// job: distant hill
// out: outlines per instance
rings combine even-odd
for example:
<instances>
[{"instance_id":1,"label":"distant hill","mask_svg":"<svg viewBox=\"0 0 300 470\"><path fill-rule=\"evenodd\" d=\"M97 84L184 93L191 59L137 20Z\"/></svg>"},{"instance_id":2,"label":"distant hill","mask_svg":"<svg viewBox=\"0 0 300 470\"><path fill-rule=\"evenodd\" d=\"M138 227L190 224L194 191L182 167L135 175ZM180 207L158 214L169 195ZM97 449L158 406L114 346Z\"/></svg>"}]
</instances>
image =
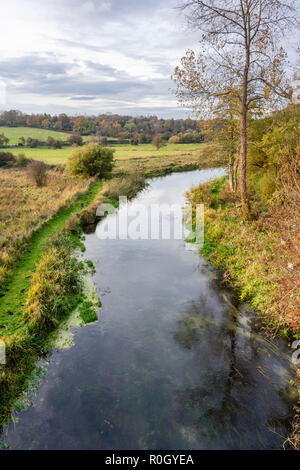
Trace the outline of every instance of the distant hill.
<instances>
[{"instance_id":1,"label":"distant hill","mask_svg":"<svg viewBox=\"0 0 300 470\"><path fill-rule=\"evenodd\" d=\"M4 133L6 137L10 139L9 141L9 145L18 145L18 139L23 136L25 140L29 137L43 141L46 141L47 137L50 136L54 138L59 140L66 141L70 134L65 132L61 132L50 130L26 127L12 127L0 126L0 133Z\"/></svg>"}]
</instances>

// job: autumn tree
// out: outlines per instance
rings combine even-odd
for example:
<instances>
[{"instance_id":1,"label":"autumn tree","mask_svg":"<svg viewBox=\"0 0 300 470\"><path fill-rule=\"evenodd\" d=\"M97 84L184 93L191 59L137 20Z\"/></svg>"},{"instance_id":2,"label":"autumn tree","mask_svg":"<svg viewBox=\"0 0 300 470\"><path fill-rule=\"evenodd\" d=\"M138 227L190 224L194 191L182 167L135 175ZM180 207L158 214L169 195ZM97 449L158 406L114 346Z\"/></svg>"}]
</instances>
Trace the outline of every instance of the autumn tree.
<instances>
[{"instance_id":1,"label":"autumn tree","mask_svg":"<svg viewBox=\"0 0 300 470\"><path fill-rule=\"evenodd\" d=\"M1 133L0 136L0 147L4 147L8 145L9 141L9 137L8 139L4 134L5 133Z\"/></svg>"},{"instance_id":2,"label":"autumn tree","mask_svg":"<svg viewBox=\"0 0 300 470\"><path fill-rule=\"evenodd\" d=\"M185 0L180 8L185 12L188 23L200 34L200 49L198 53L189 49L181 60L181 65L175 69L173 78L177 86L177 96L182 103L191 103L198 114L204 118L218 116L222 107L230 105L230 111L238 115L240 144L239 153L239 185L244 215L249 216L249 203L247 191L248 121L249 114L271 107L279 101L290 98L291 90L285 76L286 54L282 47L278 46L280 37L285 30L295 23L294 0Z\"/></svg>"},{"instance_id":3,"label":"autumn tree","mask_svg":"<svg viewBox=\"0 0 300 470\"><path fill-rule=\"evenodd\" d=\"M92 177L105 178L110 174L114 166L114 149L103 147L96 143L91 143L82 147L76 147L74 149L69 157L67 164L68 171L75 176Z\"/></svg>"},{"instance_id":4,"label":"autumn tree","mask_svg":"<svg viewBox=\"0 0 300 470\"><path fill-rule=\"evenodd\" d=\"M166 142L164 141L162 136L161 135L157 135L153 138L152 143L152 145L158 150L163 147L166 146Z\"/></svg>"}]
</instances>

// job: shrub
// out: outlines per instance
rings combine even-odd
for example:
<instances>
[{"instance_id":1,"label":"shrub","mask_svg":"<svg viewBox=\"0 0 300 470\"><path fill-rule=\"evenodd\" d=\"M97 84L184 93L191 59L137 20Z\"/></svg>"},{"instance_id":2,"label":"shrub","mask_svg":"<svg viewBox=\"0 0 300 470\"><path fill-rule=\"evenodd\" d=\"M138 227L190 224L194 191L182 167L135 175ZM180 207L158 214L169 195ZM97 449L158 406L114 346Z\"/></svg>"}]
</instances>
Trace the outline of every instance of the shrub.
<instances>
[{"instance_id":1,"label":"shrub","mask_svg":"<svg viewBox=\"0 0 300 470\"><path fill-rule=\"evenodd\" d=\"M130 173L123 177L119 178L113 178L106 186L103 191L103 195L113 199L118 200L120 196L126 196L129 200L136 196L136 194L147 186L147 183L145 177L139 168L134 168Z\"/></svg>"},{"instance_id":2,"label":"shrub","mask_svg":"<svg viewBox=\"0 0 300 470\"><path fill-rule=\"evenodd\" d=\"M27 167L27 172L29 179L39 187L46 185L47 181L47 166L44 162L40 161L32 161Z\"/></svg>"},{"instance_id":3,"label":"shrub","mask_svg":"<svg viewBox=\"0 0 300 470\"><path fill-rule=\"evenodd\" d=\"M82 135L76 134L72 134L67 140L67 141L70 145L81 146L83 144L83 140L81 136Z\"/></svg>"},{"instance_id":4,"label":"shrub","mask_svg":"<svg viewBox=\"0 0 300 470\"><path fill-rule=\"evenodd\" d=\"M276 189L276 175L274 171L268 171L262 175L258 182L258 191L261 198L265 201L269 200L272 196L274 193Z\"/></svg>"},{"instance_id":5,"label":"shrub","mask_svg":"<svg viewBox=\"0 0 300 470\"><path fill-rule=\"evenodd\" d=\"M24 154L17 154L15 158L16 162L16 166L19 167L26 167L29 162L29 161L25 156Z\"/></svg>"},{"instance_id":6,"label":"shrub","mask_svg":"<svg viewBox=\"0 0 300 470\"><path fill-rule=\"evenodd\" d=\"M16 160L12 153L8 152L0 152L0 167L7 167L12 166L15 164Z\"/></svg>"},{"instance_id":7,"label":"shrub","mask_svg":"<svg viewBox=\"0 0 300 470\"><path fill-rule=\"evenodd\" d=\"M91 143L83 147L74 148L67 162L68 171L73 175L77 175L87 177L91 177L96 176L100 178L106 178L111 172L114 165L114 150L102 147L96 143Z\"/></svg>"},{"instance_id":8,"label":"shrub","mask_svg":"<svg viewBox=\"0 0 300 470\"><path fill-rule=\"evenodd\" d=\"M171 137L170 137L168 142L172 144L177 144L181 143L181 140L179 136L175 135Z\"/></svg>"},{"instance_id":9,"label":"shrub","mask_svg":"<svg viewBox=\"0 0 300 470\"><path fill-rule=\"evenodd\" d=\"M27 140L27 146L31 148L36 148L42 145L44 145L42 144L44 143L39 140L34 138L28 137Z\"/></svg>"},{"instance_id":10,"label":"shrub","mask_svg":"<svg viewBox=\"0 0 300 470\"><path fill-rule=\"evenodd\" d=\"M45 142L48 147L51 147L55 149L61 148L63 147L63 143L62 141L58 139L54 139L52 136L48 136L46 142Z\"/></svg>"},{"instance_id":11,"label":"shrub","mask_svg":"<svg viewBox=\"0 0 300 470\"><path fill-rule=\"evenodd\" d=\"M1 133L0 136L0 147L5 147L7 146L9 142L9 138L8 138L3 134L5 133Z\"/></svg>"},{"instance_id":12,"label":"shrub","mask_svg":"<svg viewBox=\"0 0 300 470\"><path fill-rule=\"evenodd\" d=\"M161 135L157 135L157 137L156 135L152 141L152 145L158 150L164 146L166 146L166 142L164 141L162 136Z\"/></svg>"}]
</instances>

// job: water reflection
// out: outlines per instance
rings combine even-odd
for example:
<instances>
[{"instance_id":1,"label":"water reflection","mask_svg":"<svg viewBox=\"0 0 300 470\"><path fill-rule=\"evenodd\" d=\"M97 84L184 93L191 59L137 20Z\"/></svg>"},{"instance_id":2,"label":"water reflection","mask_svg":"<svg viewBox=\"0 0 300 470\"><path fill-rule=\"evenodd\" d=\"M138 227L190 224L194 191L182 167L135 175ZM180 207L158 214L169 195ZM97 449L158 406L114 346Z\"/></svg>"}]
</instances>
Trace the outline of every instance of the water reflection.
<instances>
[{"instance_id":1,"label":"water reflection","mask_svg":"<svg viewBox=\"0 0 300 470\"><path fill-rule=\"evenodd\" d=\"M238 310L234 306L230 309L226 303L218 308L211 301L212 297L206 297L192 303L188 311L182 319L178 320L174 338L180 345L193 353L193 359L199 368L199 385L183 388L177 391L178 397L178 422L182 424L184 434L194 441L206 443L205 448L235 449L264 448L277 448L286 433L286 422L290 415L290 408L275 397L285 394L289 384L285 380L285 359L281 358L280 350L266 341L252 330L248 313L242 309ZM256 434L255 443L251 443L254 429Z\"/></svg>"},{"instance_id":2,"label":"water reflection","mask_svg":"<svg viewBox=\"0 0 300 470\"><path fill-rule=\"evenodd\" d=\"M289 382L293 373L289 360L287 347L283 344L271 344L255 331L250 315L240 306L234 305L231 294L220 285L217 272L193 251L186 250L184 240L154 241L110 240L100 241L94 233L86 236L86 255L96 266L95 282L103 303L98 323L77 330L74 347L70 350L53 352L46 375L36 396L32 397L33 405L19 414L15 428L9 427L6 439L16 449L227 449L235 448L260 449L280 448L287 433L287 423L292 413L292 402L289 398ZM145 204L158 203L184 203L184 191L192 185L221 174L221 170L172 175L153 180L148 190L139 196L138 201Z\"/></svg>"}]
</instances>

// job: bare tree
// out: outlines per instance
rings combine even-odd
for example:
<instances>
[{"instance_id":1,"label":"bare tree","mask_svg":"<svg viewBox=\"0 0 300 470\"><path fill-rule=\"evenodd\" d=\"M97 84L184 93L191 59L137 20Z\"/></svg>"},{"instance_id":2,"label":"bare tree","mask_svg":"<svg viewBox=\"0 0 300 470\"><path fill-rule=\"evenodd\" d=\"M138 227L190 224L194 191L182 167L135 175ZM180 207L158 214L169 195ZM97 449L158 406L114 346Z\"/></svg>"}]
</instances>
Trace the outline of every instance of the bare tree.
<instances>
[{"instance_id":1,"label":"bare tree","mask_svg":"<svg viewBox=\"0 0 300 470\"><path fill-rule=\"evenodd\" d=\"M181 60L181 66L176 68L173 78L177 85L177 96L182 103L192 103L196 111L204 118L219 114L227 103L231 107L230 112L238 114L239 122L240 147L239 158L239 185L245 217L249 215L249 204L246 179L247 169L248 138L247 125L250 112L255 113L264 108L274 106L274 102L291 98L291 89L285 76L286 54L278 44L280 37L288 27L295 24L295 0L205 0L189 0L183 2L181 8L185 12L189 24L200 33L200 50L198 55L190 49Z\"/></svg>"}]
</instances>

